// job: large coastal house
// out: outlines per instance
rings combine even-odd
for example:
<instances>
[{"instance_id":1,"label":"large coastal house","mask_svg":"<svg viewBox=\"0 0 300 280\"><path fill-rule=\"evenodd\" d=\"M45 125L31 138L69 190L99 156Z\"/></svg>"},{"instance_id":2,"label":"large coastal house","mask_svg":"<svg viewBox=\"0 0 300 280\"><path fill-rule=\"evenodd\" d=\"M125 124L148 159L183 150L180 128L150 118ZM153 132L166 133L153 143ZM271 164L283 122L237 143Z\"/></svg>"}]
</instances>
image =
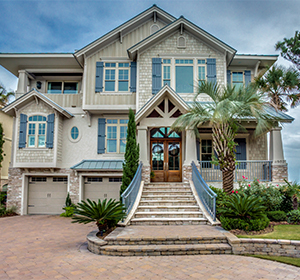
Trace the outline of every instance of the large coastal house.
<instances>
[{"instance_id":1,"label":"large coastal house","mask_svg":"<svg viewBox=\"0 0 300 280\"><path fill-rule=\"evenodd\" d=\"M136 113L137 137L140 148L140 160L143 164L142 177L144 182L177 182L188 183L191 178L192 162L196 163L203 178L208 184L221 184L221 171L210 163L212 155L212 131L210 126L199 127L200 139L196 139L193 133L187 130L181 133L174 132L170 128L176 118L187 111L201 81L216 82L223 86L230 84L238 86L246 85L277 61L277 55L259 55L237 54L236 50L183 17L176 18L154 5L81 49L73 53L0 53L0 64L19 78L16 99L2 110L14 118L11 166L9 170L8 206L17 205L20 214L54 214L61 213L68 191L74 203L86 199L119 198L126 139L129 107ZM257 123L251 119L243 120L248 131L239 134L236 140L238 164L234 180L239 180L244 176L250 179L257 178L263 181L281 182L287 175L287 166L283 152L280 126L269 133L256 139L252 134ZM270 114L280 118L282 122L292 122L293 118L270 108ZM209 98L201 93L200 101L209 102Z\"/></svg>"}]
</instances>

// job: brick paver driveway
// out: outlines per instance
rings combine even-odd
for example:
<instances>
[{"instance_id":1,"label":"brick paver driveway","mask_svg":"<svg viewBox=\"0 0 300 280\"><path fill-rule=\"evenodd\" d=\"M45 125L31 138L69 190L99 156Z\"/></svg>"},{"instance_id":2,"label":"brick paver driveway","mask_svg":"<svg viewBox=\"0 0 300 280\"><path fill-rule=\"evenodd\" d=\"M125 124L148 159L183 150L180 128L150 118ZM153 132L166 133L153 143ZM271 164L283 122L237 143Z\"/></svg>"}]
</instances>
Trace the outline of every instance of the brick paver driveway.
<instances>
[{"instance_id":1,"label":"brick paver driveway","mask_svg":"<svg viewBox=\"0 0 300 280\"><path fill-rule=\"evenodd\" d=\"M270 261L253 258L230 255L179 256L137 257L111 257L95 255L86 250L85 241L86 234L96 227L92 225L71 224L69 218L63 218L56 216L25 216L21 217L0 218L0 236L1 240L0 255L0 279L18 279L22 280L29 279L134 279L239 279L300 279L300 268Z\"/></svg>"}]
</instances>

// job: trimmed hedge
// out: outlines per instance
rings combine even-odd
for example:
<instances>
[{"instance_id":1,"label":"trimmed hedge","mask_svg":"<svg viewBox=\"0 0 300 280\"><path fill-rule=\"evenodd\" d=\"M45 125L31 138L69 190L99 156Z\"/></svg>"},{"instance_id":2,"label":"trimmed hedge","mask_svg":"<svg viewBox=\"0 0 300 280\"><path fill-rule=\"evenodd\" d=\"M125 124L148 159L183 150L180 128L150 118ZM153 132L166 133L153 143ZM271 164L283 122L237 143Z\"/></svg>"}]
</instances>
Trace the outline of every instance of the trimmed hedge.
<instances>
[{"instance_id":1,"label":"trimmed hedge","mask_svg":"<svg viewBox=\"0 0 300 280\"><path fill-rule=\"evenodd\" d=\"M286 221L287 217L286 213L283 211L268 211L267 213L267 217L268 217L270 221L274 221L277 222L282 221Z\"/></svg>"},{"instance_id":2,"label":"trimmed hedge","mask_svg":"<svg viewBox=\"0 0 300 280\"><path fill-rule=\"evenodd\" d=\"M290 211L287 215L288 219L287 218L288 223L292 223L296 224L300 223L300 210L294 210Z\"/></svg>"},{"instance_id":3,"label":"trimmed hedge","mask_svg":"<svg viewBox=\"0 0 300 280\"><path fill-rule=\"evenodd\" d=\"M265 229L269 224L270 220L269 220L266 215L264 218L260 219L249 219L245 220L236 218L232 218L221 216L220 219L223 228L226 230L238 229L246 231L257 231Z\"/></svg>"}]
</instances>

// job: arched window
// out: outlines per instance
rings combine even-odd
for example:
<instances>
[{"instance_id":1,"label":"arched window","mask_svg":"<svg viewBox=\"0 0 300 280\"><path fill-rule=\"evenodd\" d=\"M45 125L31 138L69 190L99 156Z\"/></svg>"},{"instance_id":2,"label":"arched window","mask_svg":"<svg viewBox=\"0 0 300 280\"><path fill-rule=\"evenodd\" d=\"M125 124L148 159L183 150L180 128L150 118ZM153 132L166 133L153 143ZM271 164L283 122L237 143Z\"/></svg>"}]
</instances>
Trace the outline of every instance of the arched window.
<instances>
[{"instance_id":1,"label":"arched window","mask_svg":"<svg viewBox=\"0 0 300 280\"><path fill-rule=\"evenodd\" d=\"M46 121L46 117L38 115L33 115L35 116L30 116L28 120L28 139L27 144L28 142L28 147L46 147L46 127L47 123Z\"/></svg>"}]
</instances>

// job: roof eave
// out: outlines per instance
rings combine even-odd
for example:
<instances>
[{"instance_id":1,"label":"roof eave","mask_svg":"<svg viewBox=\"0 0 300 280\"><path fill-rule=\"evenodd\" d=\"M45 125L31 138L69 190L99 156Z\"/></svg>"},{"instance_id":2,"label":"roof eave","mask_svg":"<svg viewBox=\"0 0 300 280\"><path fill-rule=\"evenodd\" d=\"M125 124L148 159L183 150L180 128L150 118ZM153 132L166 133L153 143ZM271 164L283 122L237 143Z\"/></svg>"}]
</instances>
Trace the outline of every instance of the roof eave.
<instances>
[{"instance_id":1,"label":"roof eave","mask_svg":"<svg viewBox=\"0 0 300 280\"><path fill-rule=\"evenodd\" d=\"M144 19L152 13L154 12L158 12L161 18L165 20L168 24L168 22L173 22L176 18L170 14L156 6L157 5L154 5L149 8L136 16L130 19L124 23L92 42L86 46L75 52L74 56L79 57L89 52L95 48L100 44L104 42L110 38L115 36L117 35L125 29L128 28L135 23Z\"/></svg>"},{"instance_id":2,"label":"roof eave","mask_svg":"<svg viewBox=\"0 0 300 280\"><path fill-rule=\"evenodd\" d=\"M199 36L206 43L214 44L220 50L226 51L228 55L228 60L232 60L236 53L236 50L204 30L182 17L180 18L154 33L138 43L127 50L130 58L135 57L137 50L142 51L150 46L154 43L161 40L167 33L171 33L180 27L181 24L184 24L184 29L191 33L195 36Z\"/></svg>"}]
</instances>

